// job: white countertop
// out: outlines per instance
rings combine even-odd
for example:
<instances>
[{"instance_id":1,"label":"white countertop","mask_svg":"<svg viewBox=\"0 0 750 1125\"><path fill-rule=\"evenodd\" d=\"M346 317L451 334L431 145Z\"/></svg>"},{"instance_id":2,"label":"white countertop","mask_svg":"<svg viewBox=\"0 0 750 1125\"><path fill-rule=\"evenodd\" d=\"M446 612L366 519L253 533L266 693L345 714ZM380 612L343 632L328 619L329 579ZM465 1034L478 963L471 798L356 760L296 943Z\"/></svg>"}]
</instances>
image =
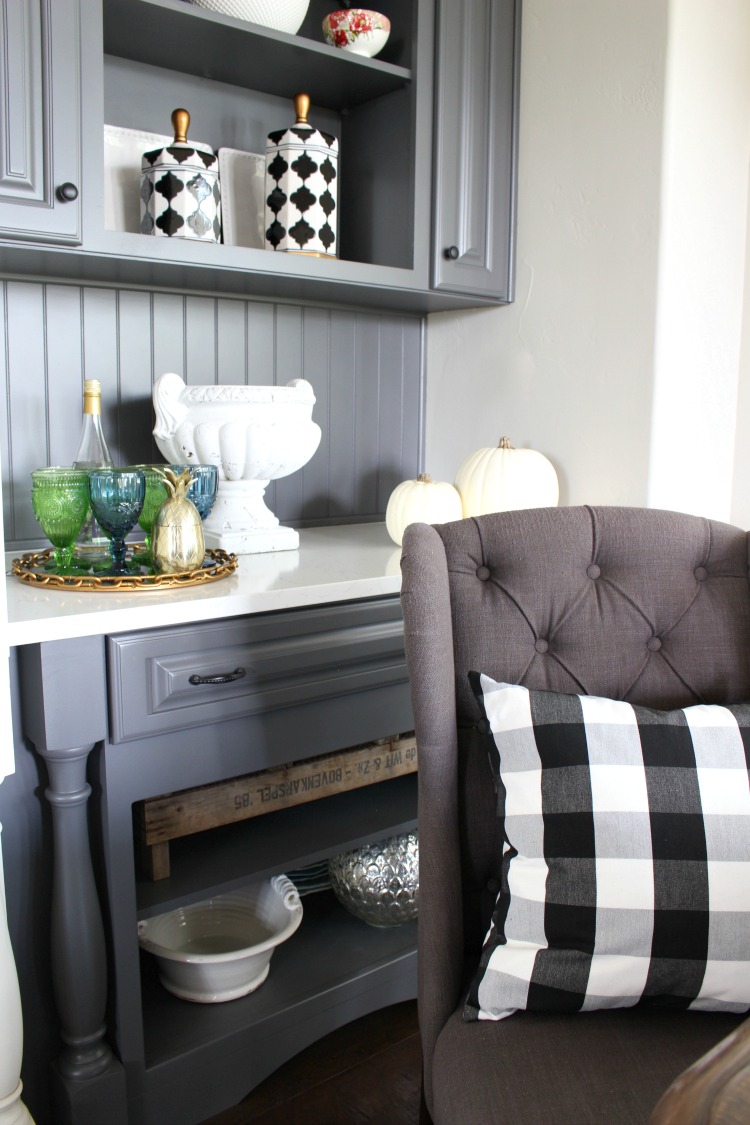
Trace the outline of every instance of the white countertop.
<instances>
[{"instance_id":1,"label":"white countertop","mask_svg":"<svg viewBox=\"0 0 750 1125\"><path fill-rule=\"evenodd\" d=\"M401 550L390 539L382 522L301 530L299 550L240 556L237 570L231 576L197 587L182 589L97 593L35 588L11 576L7 578L8 622L8 642L10 646L180 624L399 593L401 581L400 566Z\"/></svg>"}]
</instances>

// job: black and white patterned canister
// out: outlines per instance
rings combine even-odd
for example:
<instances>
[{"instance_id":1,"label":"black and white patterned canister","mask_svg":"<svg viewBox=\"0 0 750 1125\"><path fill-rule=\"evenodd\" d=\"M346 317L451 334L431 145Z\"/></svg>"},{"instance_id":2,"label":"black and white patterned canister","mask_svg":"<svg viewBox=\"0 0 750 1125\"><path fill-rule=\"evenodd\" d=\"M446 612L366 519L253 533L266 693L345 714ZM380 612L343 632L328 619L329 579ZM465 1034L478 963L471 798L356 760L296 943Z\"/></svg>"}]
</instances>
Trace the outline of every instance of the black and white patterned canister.
<instances>
[{"instance_id":1,"label":"black and white patterned canister","mask_svg":"<svg viewBox=\"0 0 750 1125\"><path fill-rule=\"evenodd\" d=\"M204 146L191 145L186 141L190 117L186 110L178 109L171 114L176 137L171 145L143 153L141 166L141 233L218 243L221 238L221 204L218 157Z\"/></svg>"},{"instance_id":2,"label":"black and white patterned canister","mask_svg":"<svg viewBox=\"0 0 750 1125\"><path fill-rule=\"evenodd\" d=\"M302 92L294 98L297 119L294 125L269 133L266 151L265 230L266 247L274 250L315 256L336 257L338 154L338 140L333 136L312 127L307 120L311 98Z\"/></svg>"}]
</instances>

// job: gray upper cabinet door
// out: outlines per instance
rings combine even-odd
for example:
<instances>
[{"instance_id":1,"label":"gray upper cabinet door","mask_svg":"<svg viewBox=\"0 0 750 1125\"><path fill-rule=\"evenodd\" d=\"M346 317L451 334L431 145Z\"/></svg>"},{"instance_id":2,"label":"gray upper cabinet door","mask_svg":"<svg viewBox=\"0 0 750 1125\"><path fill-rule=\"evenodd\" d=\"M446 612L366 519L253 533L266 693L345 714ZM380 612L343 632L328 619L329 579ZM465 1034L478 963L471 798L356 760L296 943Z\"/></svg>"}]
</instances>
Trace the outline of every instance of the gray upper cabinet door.
<instances>
[{"instance_id":1,"label":"gray upper cabinet door","mask_svg":"<svg viewBox=\"0 0 750 1125\"><path fill-rule=\"evenodd\" d=\"M438 0L436 69L433 258L433 288L508 302L513 300L518 88L521 0Z\"/></svg>"},{"instance_id":2,"label":"gray upper cabinet door","mask_svg":"<svg viewBox=\"0 0 750 1125\"><path fill-rule=\"evenodd\" d=\"M81 242L80 155L81 137L80 114L80 0L0 0L1 37L0 42L0 238L76 244Z\"/></svg>"}]
</instances>

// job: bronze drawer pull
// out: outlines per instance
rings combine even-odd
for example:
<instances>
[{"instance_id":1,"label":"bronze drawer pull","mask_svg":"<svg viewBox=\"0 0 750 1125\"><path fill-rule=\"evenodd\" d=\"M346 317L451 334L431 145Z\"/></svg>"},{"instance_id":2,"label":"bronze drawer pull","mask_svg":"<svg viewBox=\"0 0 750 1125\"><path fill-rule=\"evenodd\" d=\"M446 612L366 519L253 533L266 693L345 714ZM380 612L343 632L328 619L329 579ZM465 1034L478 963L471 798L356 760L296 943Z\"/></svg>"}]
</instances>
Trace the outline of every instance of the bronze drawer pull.
<instances>
[{"instance_id":1,"label":"bronze drawer pull","mask_svg":"<svg viewBox=\"0 0 750 1125\"><path fill-rule=\"evenodd\" d=\"M194 674L189 677L189 683L192 685L206 685L223 684L232 682L242 678L246 675L246 671L243 667L238 667L231 673L212 676L202 676Z\"/></svg>"}]
</instances>

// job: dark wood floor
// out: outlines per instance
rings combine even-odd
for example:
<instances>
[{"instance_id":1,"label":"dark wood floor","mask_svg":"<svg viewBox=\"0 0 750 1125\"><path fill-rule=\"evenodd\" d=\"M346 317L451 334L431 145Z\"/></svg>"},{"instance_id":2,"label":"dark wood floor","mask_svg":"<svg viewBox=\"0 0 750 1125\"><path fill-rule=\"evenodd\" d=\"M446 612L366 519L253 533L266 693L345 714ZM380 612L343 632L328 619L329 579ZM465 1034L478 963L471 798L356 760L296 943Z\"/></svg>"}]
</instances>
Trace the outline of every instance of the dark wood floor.
<instances>
[{"instance_id":1,"label":"dark wood floor","mask_svg":"<svg viewBox=\"0 0 750 1125\"><path fill-rule=\"evenodd\" d=\"M419 1118L421 1069L421 1055L415 1001L408 1001L368 1015L337 1030L298 1055L260 1085L239 1105L212 1118L203 1125L363 1125L417 1125Z\"/></svg>"}]
</instances>

